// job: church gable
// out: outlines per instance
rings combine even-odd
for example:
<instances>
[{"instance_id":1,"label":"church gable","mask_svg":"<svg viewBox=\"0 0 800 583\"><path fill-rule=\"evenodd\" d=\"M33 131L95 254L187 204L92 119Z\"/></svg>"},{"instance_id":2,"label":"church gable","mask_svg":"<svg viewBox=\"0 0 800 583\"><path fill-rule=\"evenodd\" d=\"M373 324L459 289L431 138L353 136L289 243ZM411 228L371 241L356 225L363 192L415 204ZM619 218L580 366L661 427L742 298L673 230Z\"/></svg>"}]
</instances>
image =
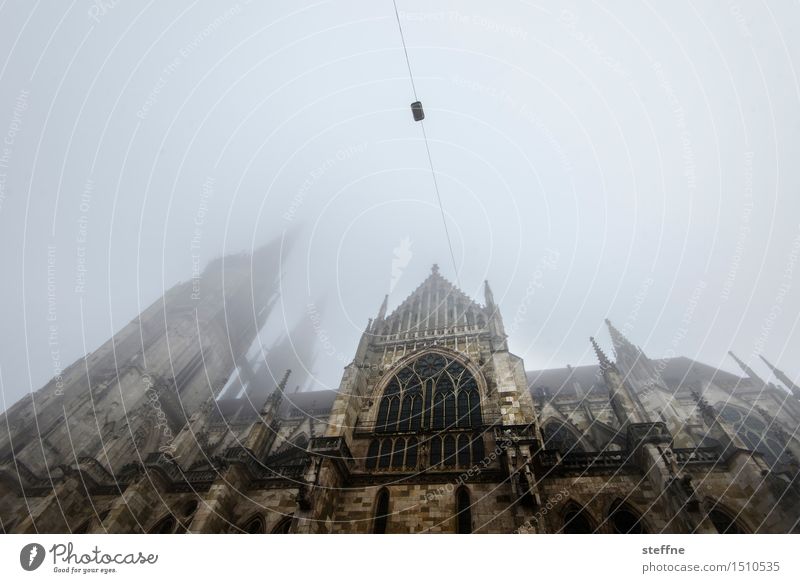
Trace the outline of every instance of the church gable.
<instances>
[{"instance_id":1,"label":"church gable","mask_svg":"<svg viewBox=\"0 0 800 583\"><path fill-rule=\"evenodd\" d=\"M424 334L436 331L442 333L472 329L480 329L486 326L487 320L484 308L475 302L439 273L438 266L434 265L430 274L394 311L381 322L376 334L385 335L406 334L411 333Z\"/></svg>"}]
</instances>

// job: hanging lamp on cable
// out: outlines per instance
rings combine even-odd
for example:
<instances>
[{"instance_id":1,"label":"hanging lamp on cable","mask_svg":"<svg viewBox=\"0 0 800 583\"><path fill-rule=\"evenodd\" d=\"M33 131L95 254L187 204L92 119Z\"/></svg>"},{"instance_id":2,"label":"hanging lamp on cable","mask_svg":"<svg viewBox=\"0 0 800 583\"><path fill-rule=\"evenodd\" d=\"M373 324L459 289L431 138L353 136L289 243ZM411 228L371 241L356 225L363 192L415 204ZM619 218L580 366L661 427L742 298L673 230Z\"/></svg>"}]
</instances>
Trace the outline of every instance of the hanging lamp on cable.
<instances>
[{"instance_id":1,"label":"hanging lamp on cable","mask_svg":"<svg viewBox=\"0 0 800 583\"><path fill-rule=\"evenodd\" d=\"M411 108L414 120L418 122L424 120L425 116L421 101L416 101L411 104Z\"/></svg>"},{"instance_id":2,"label":"hanging lamp on cable","mask_svg":"<svg viewBox=\"0 0 800 583\"><path fill-rule=\"evenodd\" d=\"M457 285L461 287L459 275L452 244L447 224L446 217L439 189L430 149L430 147L424 123L420 123L421 128L436 198L440 211L444 232L448 247ZM415 101L411 105L412 114L415 122L422 122L425 118L424 112L421 101L418 97L402 26L397 5L397 1L393 0L394 9L399 32L407 66L411 85Z\"/></svg>"}]
</instances>

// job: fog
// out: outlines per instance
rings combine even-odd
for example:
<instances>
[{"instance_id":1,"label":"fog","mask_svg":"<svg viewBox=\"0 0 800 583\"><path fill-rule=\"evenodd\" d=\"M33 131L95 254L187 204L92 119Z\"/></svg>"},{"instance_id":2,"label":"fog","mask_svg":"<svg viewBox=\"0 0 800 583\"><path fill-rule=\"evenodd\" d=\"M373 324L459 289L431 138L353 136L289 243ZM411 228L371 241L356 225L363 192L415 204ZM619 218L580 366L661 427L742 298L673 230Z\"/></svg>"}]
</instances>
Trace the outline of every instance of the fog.
<instances>
[{"instance_id":1,"label":"fog","mask_svg":"<svg viewBox=\"0 0 800 583\"><path fill-rule=\"evenodd\" d=\"M522 3L397 1L455 258L452 262L419 125L408 108L414 97L391 2L151 2L5 2L0 8L0 255L2 275L0 374L3 408L45 383L58 369L96 348L169 288L218 255L249 251L294 229L296 242L281 258L280 298L261 335L260 344L303 364L290 383L305 389L335 388L367 322L388 292L391 311L438 265L443 275L481 303L483 280L489 279L504 318L512 351L524 358L527 370L593 363L589 335L610 347L602 319L608 317L651 357L685 355L735 372L731 349L767 378L759 353L800 379L798 256L800 252L800 89L795 68L800 52L800 6L794 3L565 3L559 7Z\"/></svg>"}]
</instances>

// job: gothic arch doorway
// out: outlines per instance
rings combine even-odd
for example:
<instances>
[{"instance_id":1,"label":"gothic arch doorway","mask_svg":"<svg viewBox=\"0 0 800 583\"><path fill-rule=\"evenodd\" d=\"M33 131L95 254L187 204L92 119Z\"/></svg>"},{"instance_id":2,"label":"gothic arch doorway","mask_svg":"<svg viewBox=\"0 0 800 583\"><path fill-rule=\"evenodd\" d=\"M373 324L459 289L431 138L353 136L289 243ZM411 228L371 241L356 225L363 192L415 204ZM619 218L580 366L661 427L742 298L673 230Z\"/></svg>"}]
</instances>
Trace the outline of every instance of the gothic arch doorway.
<instances>
[{"instance_id":1,"label":"gothic arch doorway","mask_svg":"<svg viewBox=\"0 0 800 583\"><path fill-rule=\"evenodd\" d=\"M473 532L471 510L471 502L469 490L463 486L456 490L456 533L461 534L469 534Z\"/></svg>"},{"instance_id":2,"label":"gothic arch doorway","mask_svg":"<svg viewBox=\"0 0 800 583\"><path fill-rule=\"evenodd\" d=\"M373 534L385 534L387 529L389 513L389 490L383 487L378 493L376 500L373 524Z\"/></svg>"}]
</instances>

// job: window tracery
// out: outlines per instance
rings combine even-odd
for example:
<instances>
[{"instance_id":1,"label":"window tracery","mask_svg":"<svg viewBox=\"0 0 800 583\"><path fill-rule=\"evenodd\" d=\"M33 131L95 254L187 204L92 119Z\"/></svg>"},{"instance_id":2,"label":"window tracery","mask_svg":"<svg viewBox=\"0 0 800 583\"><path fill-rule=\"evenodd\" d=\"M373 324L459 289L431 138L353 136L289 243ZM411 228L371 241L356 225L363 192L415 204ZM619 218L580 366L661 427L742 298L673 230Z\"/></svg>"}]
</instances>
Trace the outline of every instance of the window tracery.
<instances>
[{"instance_id":1,"label":"window tracery","mask_svg":"<svg viewBox=\"0 0 800 583\"><path fill-rule=\"evenodd\" d=\"M552 420L545 424L543 431L544 447L547 449L558 449L561 453L580 452L585 451L574 432L569 429L563 422Z\"/></svg>"},{"instance_id":2,"label":"window tracery","mask_svg":"<svg viewBox=\"0 0 800 583\"><path fill-rule=\"evenodd\" d=\"M387 433L402 432L415 432L424 429L441 430L455 428L479 427L482 423L480 396L476 379L462 364L435 353L429 353L421 356L397 372L387 384L379 405L374 431Z\"/></svg>"},{"instance_id":3,"label":"window tracery","mask_svg":"<svg viewBox=\"0 0 800 583\"><path fill-rule=\"evenodd\" d=\"M770 431L768 425L759 417L755 411L744 411L738 407L729 404L725 404L719 407L719 417L732 426L738 436L748 448L764 455L765 459L770 465L785 462L786 452L789 444L776 432Z\"/></svg>"}]
</instances>

